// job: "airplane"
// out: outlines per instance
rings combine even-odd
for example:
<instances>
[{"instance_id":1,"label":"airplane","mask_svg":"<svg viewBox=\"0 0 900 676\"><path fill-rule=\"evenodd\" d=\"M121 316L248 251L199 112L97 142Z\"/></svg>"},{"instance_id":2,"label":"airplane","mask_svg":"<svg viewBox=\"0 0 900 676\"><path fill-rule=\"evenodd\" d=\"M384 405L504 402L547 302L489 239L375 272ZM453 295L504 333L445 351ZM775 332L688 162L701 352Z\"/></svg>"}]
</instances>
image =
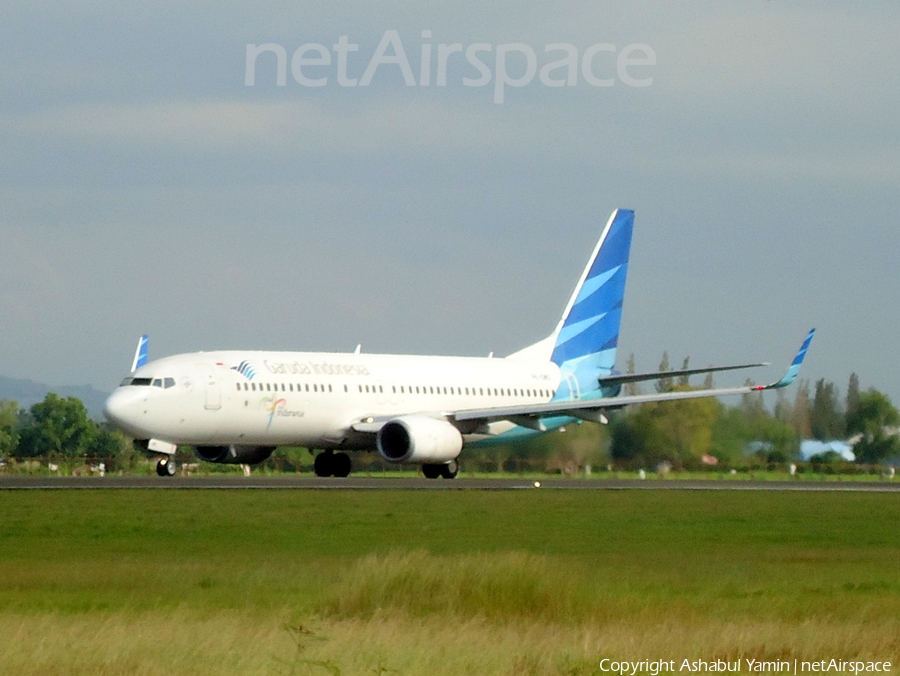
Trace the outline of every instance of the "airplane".
<instances>
[{"instance_id":1,"label":"airplane","mask_svg":"<svg viewBox=\"0 0 900 676\"><path fill-rule=\"evenodd\" d=\"M608 423L605 413L631 404L741 394L785 387L795 380L816 329L810 331L784 377L769 385L620 395L623 384L761 366L757 363L634 374L617 373L615 364L634 218L633 210L617 209L609 218L554 331L547 338L503 358L366 354L359 347L352 353L237 351L194 352L148 361L148 336L140 338L130 373L104 403L105 418L134 439L139 448L158 457L157 474L171 477L178 470L173 457L178 445L194 446L196 456L207 462L252 465L265 461L276 447L291 445L320 451L313 462L316 476L348 477L352 467L348 451L376 451L388 462L418 465L426 478L456 478L462 450L490 443L507 442L581 422Z\"/></svg>"}]
</instances>

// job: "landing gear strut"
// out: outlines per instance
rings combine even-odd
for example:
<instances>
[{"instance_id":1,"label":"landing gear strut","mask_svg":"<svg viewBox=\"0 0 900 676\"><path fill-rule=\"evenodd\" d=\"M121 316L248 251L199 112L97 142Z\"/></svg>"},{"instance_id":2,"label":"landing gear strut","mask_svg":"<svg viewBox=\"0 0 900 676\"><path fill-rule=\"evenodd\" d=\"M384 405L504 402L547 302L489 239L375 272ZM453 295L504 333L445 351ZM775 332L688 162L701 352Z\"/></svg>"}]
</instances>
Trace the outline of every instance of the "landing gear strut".
<instances>
[{"instance_id":1,"label":"landing gear strut","mask_svg":"<svg viewBox=\"0 0 900 676\"><path fill-rule=\"evenodd\" d=\"M170 477L175 475L177 471L177 464L173 457L163 457L157 462L156 471L159 477Z\"/></svg>"},{"instance_id":2,"label":"landing gear strut","mask_svg":"<svg viewBox=\"0 0 900 676\"><path fill-rule=\"evenodd\" d=\"M453 479L458 475L459 467L457 460L453 460L444 464L422 464L422 471L425 477L431 479L436 479L442 477L446 479Z\"/></svg>"},{"instance_id":3,"label":"landing gear strut","mask_svg":"<svg viewBox=\"0 0 900 676\"><path fill-rule=\"evenodd\" d=\"M344 453L334 453L329 450L321 453L314 459L314 471L317 477L346 477L350 474L351 468L351 461L349 456Z\"/></svg>"}]
</instances>

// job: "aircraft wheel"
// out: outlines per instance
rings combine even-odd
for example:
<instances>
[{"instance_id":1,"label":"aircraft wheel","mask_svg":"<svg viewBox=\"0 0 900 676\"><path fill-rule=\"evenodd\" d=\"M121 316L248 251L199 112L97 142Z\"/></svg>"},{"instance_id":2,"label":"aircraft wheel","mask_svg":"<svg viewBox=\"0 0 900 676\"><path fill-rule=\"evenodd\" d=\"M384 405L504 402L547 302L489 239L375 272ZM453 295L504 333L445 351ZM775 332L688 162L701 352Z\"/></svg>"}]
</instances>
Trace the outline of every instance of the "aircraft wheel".
<instances>
[{"instance_id":1,"label":"aircraft wheel","mask_svg":"<svg viewBox=\"0 0 900 676\"><path fill-rule=\"evenodd\" d=\"M330 451L326 451L316 456L314 462L314 473L319 477L329 477L335 474L334 464L335 466L335 455Z\"/></svg>"},{"instance_id":2,"label":"aircraft wheel","mask_svg":"<svg viewBox=\"0 0 900 676\"><path fill-rule=\"evenodd\" d=\"M440 473L443 478L448 479L454 479L458 475L459 469L459 463L455 460L451 460L450 462L439 466L441 471Z\"/></svg>"},{"instance_id":3,"label":"aircraft wheel","mask_svg":"<svg viewBox=\"0 0 900 676\"><path fill-rule=\"evenodd\" d=\"M341 478L349 476L351 469L351 461L349 456L344 453L338 453L333 455L333 472L335 477L341 477Z\"/></svg>"},{"instance_id":4,"label":"aircraft wheel","mask_svg":"<svg viewBox=\"0 0 900 676\"><path fill-rule=\"evenodd\" d=\"M170 477L175 475L177 470L177 462L172 458L162 458L157 462L156 471L159 477Z\"/></svg>"},{"instance_id":5,"label":"aircraft wheel","mask_svg":"<svg viewBox=\"0 0 900 676\"><path fill-rule=\"evenodd\" d=\"M442 469L442 465L428 464L423 464L421 467L423 473L426 478L431 479L436 479L440 477Z\"/></svg>"}]
</instances>

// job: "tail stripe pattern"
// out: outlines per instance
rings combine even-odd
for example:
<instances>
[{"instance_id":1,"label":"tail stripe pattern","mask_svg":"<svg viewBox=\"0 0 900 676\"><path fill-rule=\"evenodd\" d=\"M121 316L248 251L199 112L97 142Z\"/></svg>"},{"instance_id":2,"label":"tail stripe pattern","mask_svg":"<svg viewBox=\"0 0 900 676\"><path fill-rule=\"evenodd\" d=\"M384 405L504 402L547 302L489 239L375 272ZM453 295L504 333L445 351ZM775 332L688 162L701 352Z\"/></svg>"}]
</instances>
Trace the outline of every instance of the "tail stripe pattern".
<instances>
[{"instance_id":1,"label":"tail stripe pattern","mask_svg":"<svg viewBox=\"0 0 900 676\"><path fill-rule=\"evenodd\" d=\"M614 366L623 302L634 216L634 211L620 209L614 215L599 245L599 249L567 315L559 332L551 359L564 370L575 373L582 362L590 362L591 370L611 370Z\"/></svg>"}]
</instances>

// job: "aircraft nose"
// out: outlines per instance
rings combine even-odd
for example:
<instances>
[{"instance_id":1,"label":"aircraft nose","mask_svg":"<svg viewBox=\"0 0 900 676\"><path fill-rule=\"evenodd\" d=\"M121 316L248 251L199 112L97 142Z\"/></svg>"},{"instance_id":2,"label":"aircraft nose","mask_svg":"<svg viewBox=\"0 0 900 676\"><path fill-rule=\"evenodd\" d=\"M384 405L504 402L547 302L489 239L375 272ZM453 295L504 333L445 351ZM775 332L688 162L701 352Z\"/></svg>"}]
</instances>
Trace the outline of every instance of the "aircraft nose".
<instances>
[{"instance_id":1,"label":"aircraft nose","mask_svg":"<svg viewBox=\"0 0 900 676\"><path fill-rule=\"evenodd\" d=\"M133 436L140 436L139 423L141 415L145 413L143 405L145 398L142 393L131 388L122 387L114 391L107 399L103 407L103 414L110 423Z\"/></svg>"}]
</instances>

